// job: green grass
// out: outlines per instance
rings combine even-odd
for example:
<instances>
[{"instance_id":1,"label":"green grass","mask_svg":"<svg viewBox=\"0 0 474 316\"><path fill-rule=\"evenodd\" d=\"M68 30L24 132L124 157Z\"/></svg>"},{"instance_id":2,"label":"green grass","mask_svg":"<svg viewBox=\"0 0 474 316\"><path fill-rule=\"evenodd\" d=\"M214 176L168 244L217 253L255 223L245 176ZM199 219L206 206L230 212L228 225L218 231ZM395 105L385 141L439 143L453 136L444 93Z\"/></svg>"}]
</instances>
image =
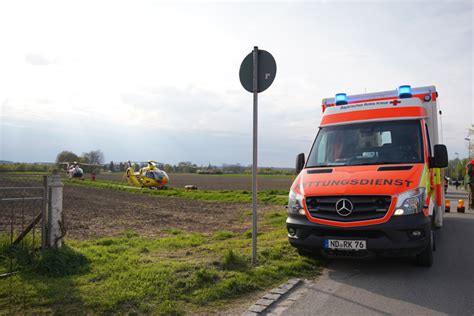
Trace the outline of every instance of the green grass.
<instances>
[{"instance_id":1,"label":"green grass","mask_svg":"<svg viewBox=\"0 0 474 316\"><path fill-rule=\"evenodd\" d=\"M258 239L258 266L251 266L251 241L245 234L220 231L208 235L191 233L170 229L164 232L165 236L158 239L145 238L129 230L118 237L84 241L67 240L67 246L58 251L48 251L44 255L31 258L22 265L20 273L0 281L0 310L15 314L34 314L43 313L66 314L154 314L179 315L185 313L209 313L224 309L237 298L255 291L269 289L293 277L308 277L317 275L320 269L318 260L298 256L293 248L288 244L284 225L285 217L283 212L274 212L267 215L261 225L262 231ZM0 264L6 265L9 261L4 259Z\"/></svg>"},{"instance_id":2,"label":"green grass","mask_svg":"<svg viewBox=\"0 0 474 316\"><path fill-rule=\"evenodd\" d=\"M232 232L226 231L217 231L213 236L214 239L217 240L223 240L231 238L235 236L236 235Z\"/></svg>"},{"instance_id":3,"label":"green grass","mask_svg":"<svg viewBox=\"0 0 474 316\"><path fill-rule=\"evenodd\" d=\"M0 173L9 173L11 172L27 174L32 173L39 173L37 172L44 173L50 172L53 170L54 166L50 165L42 165L26 163L15 163L11 164L0 164Z\"/></svg>"},{"instance_id":4,"label":"green grass","mask_svg":"<svg viewBox=\"0 0 474 316\"><path fill-rule=\"evenodd\" d=\"M189 190L174 188L170 188L163 190L159 190L144 188L133 187L115 182L99 180L95 181L87 180L68 180L65 184L75 185L79 185L97 188L124 191L132 193L145 194L154 196L175 197L204 201L215 202L251 202L252 198L252 194L251 191L241 190ZM259 202L271 204L284 205L287 203L288 195L288 190L263 190L259 192L257 197Z\"/></svg>"},{"instance_id":5,"label":"green grass","mask_svg":"<svg viewBox=\"0 0 474 316\"><path fill-rule=\"evenodd\" d=\"M52 173L48 171L12 171L4 172L0 171L0 172L3 176L14 175L51 175Z\"/></svg>"},{"instance_id":6,"label":"green grass","mask_svg":"<svg viewBox=\"0 0 474 316\"><path fill-rule=\"evenodd\" d=\"M291 179L295 178L295 175L274 174L258 174L258 177L272 178L279 179ZM251 178L252 176L251 172L250 174L203 174L206 176L225 177L234 177Z\"/></svg>"}]
</instances>

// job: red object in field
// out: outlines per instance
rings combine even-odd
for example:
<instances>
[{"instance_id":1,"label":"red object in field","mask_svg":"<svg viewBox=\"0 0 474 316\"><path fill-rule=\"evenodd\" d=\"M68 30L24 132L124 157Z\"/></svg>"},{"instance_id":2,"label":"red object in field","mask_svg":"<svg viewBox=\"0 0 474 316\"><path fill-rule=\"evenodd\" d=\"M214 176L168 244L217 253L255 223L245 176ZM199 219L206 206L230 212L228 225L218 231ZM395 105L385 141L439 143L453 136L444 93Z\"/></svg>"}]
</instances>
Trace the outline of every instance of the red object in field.
<instances>
[{"instance_id":1,"label":"red object in field","mask_svg":"<svg viewBox=\"0 0 474 316\"><path fill-rule=\"evenodd\" d=\"M96 174L95 173L91 173L91 180L94 181L96 180Z\"/></svg>"}]
</instances>

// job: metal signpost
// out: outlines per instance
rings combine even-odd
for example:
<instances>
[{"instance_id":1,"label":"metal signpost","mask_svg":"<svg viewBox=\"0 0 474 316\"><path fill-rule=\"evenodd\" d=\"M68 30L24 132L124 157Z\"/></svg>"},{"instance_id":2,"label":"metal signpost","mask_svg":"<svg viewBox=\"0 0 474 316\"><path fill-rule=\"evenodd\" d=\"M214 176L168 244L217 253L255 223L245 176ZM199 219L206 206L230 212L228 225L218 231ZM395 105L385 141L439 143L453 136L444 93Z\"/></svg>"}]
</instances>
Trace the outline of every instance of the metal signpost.
<instances>
[{"instance_id":1,"label":"metal signpost","mask_svg":"<svg viewBox=\"0 0 474 316\"><path fill-rule=\"evenodd\" d=\"M255 46L252 52L246 56L241 65L239 75L241 84L245 89L253 94L253 152L252 175L252 263L257 264L257 253L256 249L257 237L257 155L258 133L258 93L264 91L272 84L276 74L276 64L272 55L266 51L260 50Z\"/></svg>"}]
</instances>

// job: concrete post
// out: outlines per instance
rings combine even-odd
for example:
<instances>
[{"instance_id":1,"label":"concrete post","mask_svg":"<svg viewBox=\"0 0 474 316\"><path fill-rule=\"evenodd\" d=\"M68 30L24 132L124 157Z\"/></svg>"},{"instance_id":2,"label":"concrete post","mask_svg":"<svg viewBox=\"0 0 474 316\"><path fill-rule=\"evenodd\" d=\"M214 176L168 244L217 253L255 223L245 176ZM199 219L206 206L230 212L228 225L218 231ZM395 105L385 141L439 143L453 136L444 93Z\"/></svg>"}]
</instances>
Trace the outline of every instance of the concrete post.
<instances>
[{"instance_id":1,"label":"concrete post","mask_svg":"<svg viewBox=\"0 0 474 316\"><path fill-rule=\"evenodd\" d=\"M43 246L46 248L61 248L63 243L62 239L65 235L65 231L62 212L63 208L63 186L59 175L54 174L52 175L48 175L46 181L47 186L46 188L47 192L46 211L46 215L43 219L45 222L45 233L43 236Z\"/></svg>"}]
</instances>

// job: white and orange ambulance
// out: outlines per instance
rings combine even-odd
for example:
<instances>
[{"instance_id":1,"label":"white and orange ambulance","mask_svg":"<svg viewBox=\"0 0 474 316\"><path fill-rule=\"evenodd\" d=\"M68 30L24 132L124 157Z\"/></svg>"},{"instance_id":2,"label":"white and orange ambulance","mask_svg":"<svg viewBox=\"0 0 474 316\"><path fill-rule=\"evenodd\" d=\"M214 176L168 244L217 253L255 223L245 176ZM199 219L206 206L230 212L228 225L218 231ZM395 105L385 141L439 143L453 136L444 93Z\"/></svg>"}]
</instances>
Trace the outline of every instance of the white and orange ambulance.
<instances>
[{"instance_id":1,"label":"white and orange ambulance","mask_svg":"<svg viewBox=\"0 0 474 316\"><path fill-rule=\"evenodd\" d=\"M289 197L287 226L289 242L303 254L316 253L332 257L363 257L377 255L396 256L415 255L417 263L424 266L432 266L434 243L434 229L442 227L444 211L444 191L442 187L442 170L448 163L447 148L440 143L440 112L437 102L438 94L434 86L415 88L400 86L397 90L348 96L342 93L322 101L323 114L319 129L306 161L304 154L298 154L296 166L298 175L291 187Z\"/></svg>"}]
</instances>

